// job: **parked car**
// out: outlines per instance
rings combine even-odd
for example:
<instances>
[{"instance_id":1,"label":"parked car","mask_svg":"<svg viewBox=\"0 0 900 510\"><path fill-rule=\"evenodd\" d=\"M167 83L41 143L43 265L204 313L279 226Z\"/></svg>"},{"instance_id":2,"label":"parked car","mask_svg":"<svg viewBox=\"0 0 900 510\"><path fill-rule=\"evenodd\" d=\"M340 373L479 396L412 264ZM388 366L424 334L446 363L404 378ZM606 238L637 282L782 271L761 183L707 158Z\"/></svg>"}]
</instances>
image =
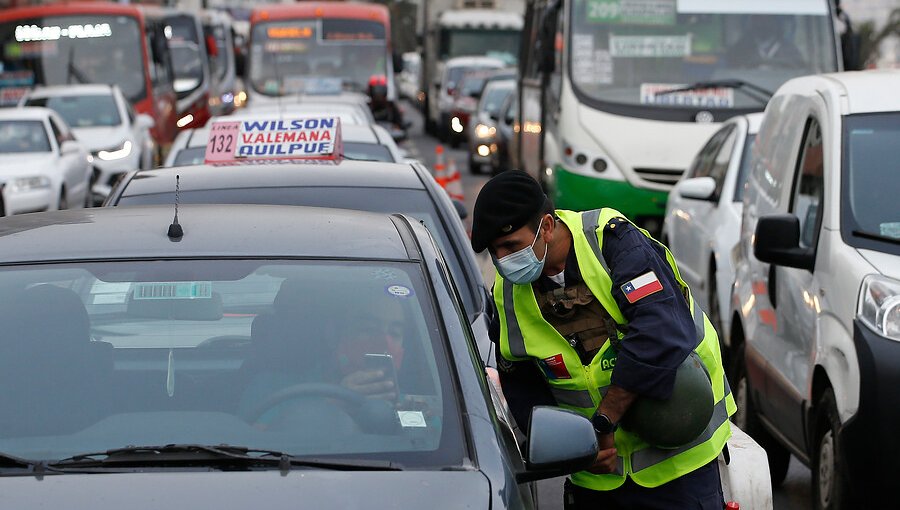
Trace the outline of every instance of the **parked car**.
<instances>
[{"instance_id":1,"label":"parked car","mask_svg":"<svg viewBox=\"0 0 900 510\"><path fill-rule=\"evenodd\" d=\"M513 79L507 80L496 80L487 84L480 96L477 106L471 116L467 132L469 136L468 148L469 152L468 161L469 170L473 174L480 174L484 166L491 163L493 155L500 150L497 141L499 137L498 133L500 112L507 99L512 95L516 87Z\"/></svg>"},{"instance_id":2,"label":"parked car","mask_svg":"<svg viewBox=\"0 0 900 510\"><path fill-rule=\"evenodd\" d=\"M322 508L532 509L536 506L532 482L584 469L597 457L597 442L591 422L574 412L548 407L535 408L523 461L504 402L477 356L475 343L443 258L425 226L407 216L324 208L235 205L180 205L176 219L173 204L155 206L56 212L0 221L0 384L2 473L5 504L11 508L52 507L87 510L103 504L139 509L204 507L237 510L261 503L290 507L300 501ZM385 391L380 396L358 383L362 376ZM168 228L174 217L182 228L178 235Z\"/></svg>"},{"instance_id":3,"label":"parked car","mask_svg":"<svg viewBox=\"0 0 900 510\"><path fill-rule=\"evenodd\" d=\"M734 274L731 258L732 250L739 240L744 186L746 181L752 145L762 119L762 113L733 117L724 123L721 129L714 134L697 155L685 174L669 194L663 226L663 243L669 247L678 265L681 276L695 293L694 297L705 311L721 337L729 330L728 313Z\"/></svg>"},{"instance_id":4,"label":"parked car","mask_svg":"<svg viewBox=\"0 0 900 510\"><path fill-rule=\"evenodd\" d=\"M88 152L75 138L62 117L53 110L41 107L22 107L11 109L0 109L0 187L0 216L86 206L92 203L90 190L93 174Z\"/></svg>"},{"instance_id":5,"label":"parked car","mask_svg":"<svg viewBox=\"0 0 900 510\"><path fill-rule=\"evenodd\" d=\"M137 114L116 85L67 85L37 88L27 93L19 105L46 107L54 110L66 121L75 137L90 153L91 162L96 172L92 193L94 203L99 204L108 193L110 187L127 171L152 168L156 147L150 132L154 124L153 118L145 114Z\"/></svg>"},{"instance_id":6,"label":"parked car","mask_svg":"<svg viewBox=\"0 0 900 510\"><path fill-rule=\"evenodd\" d=\"M870 508L891 500L900 445L895 436L900 413L895 403L900 377L900 175L896 168L900 127L900 75L898 71L871 71L802 77L786 82L769 101L752 153L743 210L740 241L736 250L730 347L735 362L732 375L738 406L737 423L767 449L774 483L783 480L791 453L811 468L813 500L816 509Z\"/></svg>"}]
</instances>

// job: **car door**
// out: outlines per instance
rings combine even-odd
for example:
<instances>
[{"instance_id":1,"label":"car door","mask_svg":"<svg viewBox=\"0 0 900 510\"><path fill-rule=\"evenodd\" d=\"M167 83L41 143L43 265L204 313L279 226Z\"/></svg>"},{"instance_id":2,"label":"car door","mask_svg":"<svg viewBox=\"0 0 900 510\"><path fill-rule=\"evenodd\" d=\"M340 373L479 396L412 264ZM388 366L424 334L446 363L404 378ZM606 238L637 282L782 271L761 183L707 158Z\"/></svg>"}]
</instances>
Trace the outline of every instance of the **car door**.
<instances>
[{"instance_id":1,"label":"car door","mask_svg":"<svg viewBox=\"0 0 900 510\"><path fill-rule=\"evenodd\" d=\"M818 313L820 309L820 287L814 271L773 265L769 285L776 290L771 292L778 325L775 346L778 351L770 360L773 370L767 383L772 420L778 423L779 429L796 445L803 445L805 440L803 429L803 402L811 375L810 363L816 332ZM799 147L790 201L786 210L800 220L800 248L812 250L816 249L822 222L825 178L825 156L822 125L819 119L824 117L814 106L819 101L815 100L805 124L803 137Z\"/></svg>"},{"instance_id":2,"label":"car door","mask_svg":"<svg viewBox=\"0 0 900 510\"><path fill-rule=\"evenodd\" d=\"M708 250L708 226L704 225L714 205L711 201L684 197L676 191L670 199L674 201L670 210L669 246L677 260L681 274L699 297L704 281L704 264L702 260ZM720 160L724 158L726 167L734 146L735 135L734 125L729 124L714 134L698 154L687 174L687 178L711 177L717 164L721 165Z\"/></svg>"}]
</instances>

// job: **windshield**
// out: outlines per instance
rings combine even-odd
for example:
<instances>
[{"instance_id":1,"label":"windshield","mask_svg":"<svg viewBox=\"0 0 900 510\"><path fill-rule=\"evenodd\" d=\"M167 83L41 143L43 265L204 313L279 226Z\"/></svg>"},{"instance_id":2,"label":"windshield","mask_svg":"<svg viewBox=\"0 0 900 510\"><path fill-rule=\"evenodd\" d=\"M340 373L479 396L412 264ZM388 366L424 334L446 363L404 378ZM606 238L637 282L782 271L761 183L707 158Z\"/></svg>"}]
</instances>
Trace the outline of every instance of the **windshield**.
<instances>
[{"instance_id":1,"label":"windshield","mask_svg":"<svg viewBox=\"0 0 900 510\"><path fill-rule=\"evenodd\" d=\"M0 106L14 105L34 85L61 85L87 83L116 84L130 101L135 102L145 97L145 62L142 51L142 36L136 19L126 16L74 15L70 16L51 16L18 20L0 23L0 39L3 45L3 58L0 64Z\"/></svg>"},{"instance_id":2,"label":"windshield","mask_svg":"<svg viewBox=\"0 0 900 510\"><path fill-rule=\"evenodd\" d=\"M341 208L383 213L404 213L424 222L447 259L454 280L459 283L470 281L461 264L460 258L449 238L448 226L444 224L434 202L424 190L386 188L346 187L283 187L277 187L180 191L179 196L180 203L191 203L298 205ZM116 205L150 205L174 203L174 193L139 195L129 195L127 186ZM476 299L471 293L470 286L462 285L460 289L466 310L473 314L476 310Z\"/></svg>"},{"instance_id":3,"label":"windshield","mask_svg":"<svg viewBox=\"0 0 900 510\"><path fill-rule=\"evenodd\" d=\"M519 51L520 31L515 30L453 29L443 29L440 52L441 60L463 56L488 56L502 60L506 65L513 66L517 64Z\"/></svg>"},{"instance_id":4,"label":"windshield","mask_svg":"<svg viewBox=\"0 0 900 510\"><path fill-rule=\"evenodd\" d=\"M388 147L378 144L373 143L351 142L344 141L342 145L343 149L343 153L346 158L352 160L361 160L385 162L396 162Z\"/></svg>"},{"instance_id":5,"label":"windshield","mask_svg":"<svg viewBox=\"0 0 900 510\"><path fill-rule=\"evenodd\" d=\"M487 112L489 116L495 117L499 115L501 107L512 92L512 84L507 85L488 86L481 98L478 110Z\"/></svg>"},{"instance_id":6,"label":"windshield","mask_svg":"<svg viewBox=\"0 0 900 510\"><path fill-rule=\"evenodd\" d=\"M15 121L0 121L0 154L11 153L51 152L51 147L43 121L36 120L30 121Z\"/></svg>"},{"instance_id":7,"label":"windshield","mask_svg":"<svg viewBox=\"0 0 900 510\"><path fill-rule=\"evenodd\" d=\"M703 81L742 80L772 92L787 80L797 76L837 71L833 23L825 2L805 0L787 9L780 2L741 0L725 2L710 0L577 0L571 6L570 73L575 89L589 101L656 108L703 109L749 109L761 111L766 105L746 87L735 89L726 87L668 94L658 93ZM769 14L766 9L779 12L789 14Z\"/></svg>"},{"instance_id":8,"label":"windshield","mask_svg":"<svg viewBox=\"0 0 900 510\"><path fill-rule=\"evenodd\" d=\"M194 18L188 16L174 16L167 19L166 35L169 39L168 44L171 55L174 74L174 87L179 99L185 98L200 87L204 79L203 54L200 44L200 38Z\"/></svg>"},{"instance_id":9,"label":"windshield","mask_svg":"<svg viewBox=\"0 0 900 510\"><path fill-rule=\"evenodd\" d=\"M320 87L329 80L338 80L337 93L342 89L361 92L366 91L370 77L377 75L387 75L387 45L384 25L374 21L345 19L322 19L285 21L258 24L253 27L249 76L252 86L256 91L270 96L300 94Z\"/></svg>"},{"instance_id":10,"label":"windshield","mask_svg":"<svg viewBox=\"0 0 900 510\"><path fill-rule=\"evenodd\" d=\"M178 167L179 166L187 166L201 164L205 162L206 146L200 147L190 147L181 149L176 155L172 166Z\"/></svg>"},{"instance_id":11,"label":"windshield","mask_svg":"<svg viewBox=\"0 0 900 510\"><path fill-rule=\"evenodd\" d=\"M315 457L341 455L433 468L460 463L463 453L457 405L439 326L418 264L359 261L172 260L168 261L106 262L7 268L0 271L0 323L0 378L3 386L0 451L30 459L55 459L130 445L199 444L231 444ZM360 383L366 374L380 381L381 394L367 396Z\"/></svg>"},{"instance_id":12,"label":"windshield","mask_svg":"<svg viewBox=\"0 0 900 510\"><path fill-rule=\"evenodd\" d=\"M896 163L900 155L897 144L900 139L900 113L888 113L853 115L844 118L842 201L842 229L845 233L854 231L900 241L900 202L896 201L900 193L900 176ZM881 249L877 244L863 242L868 248ZM856 246L861 244L850 243Z\"/></svg>"},{"instance_id":13,"label":"windshield","mask_svg":"<svg viewBox=\"0 0 900 510\"><path fill-rule=\"evenodd\" d=\"M60 114L70 127L74 128L120 126L122 122L114 97L110 95L86 95L82 96L60 96L28 99L25 106L38 106L51 108Z\"/></svg>"}]
</instances>

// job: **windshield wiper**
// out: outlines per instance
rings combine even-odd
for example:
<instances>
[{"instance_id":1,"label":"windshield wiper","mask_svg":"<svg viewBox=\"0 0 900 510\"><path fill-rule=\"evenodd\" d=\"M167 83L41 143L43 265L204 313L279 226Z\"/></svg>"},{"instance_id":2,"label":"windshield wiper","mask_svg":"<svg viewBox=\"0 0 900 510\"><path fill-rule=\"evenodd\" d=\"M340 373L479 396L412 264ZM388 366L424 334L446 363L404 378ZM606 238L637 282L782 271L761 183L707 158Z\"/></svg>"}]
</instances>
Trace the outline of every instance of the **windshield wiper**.
<instances>
[{"instance_id":1,"label":"windshield wiper","mask_svg":"<svg viewBox=\"0 0 900 510\"><path fill-rule=\"evenodd\" d=\"M712 88L717 88L722 87L736 89L747 89L743 91L749 96L765 104L774 94L774 92L749 82L738 79L727 79L725 80L718 80L698 82L684 87L657 92L654 94L658 96L681 92L686 92Z\"/></svg>"},{"instance_id":2,"label":"windshield wiper","mask_svg":"<svg viewBox=\"0 0 900 510\"><path fill-rule=\"evenodd\" d=\"M887 242L895 244L900 244L900 238L891 237L865 231L857 230L853 230L852 233L855 236L875 240Z\"/></svg>"},{"instance_id":3,"label":"windshield wiper","mask_svg":"<svg viewBox=\"0 0 900 510\"><path fill-rule=\"evenodd\" d=\"M171 444L161 446L132 446L92 453L81 454L47 464L49 468L82 467L104 467L120 465L141 465L190 464L235 465L243 467L256 466L280 468L284 472L289 471L291 467L305 467L319 469L350 471L401 471L402 466L389 461L354 459L325 459L298 457L277 451L230 445Z\"/></svg>"}]
</instances>

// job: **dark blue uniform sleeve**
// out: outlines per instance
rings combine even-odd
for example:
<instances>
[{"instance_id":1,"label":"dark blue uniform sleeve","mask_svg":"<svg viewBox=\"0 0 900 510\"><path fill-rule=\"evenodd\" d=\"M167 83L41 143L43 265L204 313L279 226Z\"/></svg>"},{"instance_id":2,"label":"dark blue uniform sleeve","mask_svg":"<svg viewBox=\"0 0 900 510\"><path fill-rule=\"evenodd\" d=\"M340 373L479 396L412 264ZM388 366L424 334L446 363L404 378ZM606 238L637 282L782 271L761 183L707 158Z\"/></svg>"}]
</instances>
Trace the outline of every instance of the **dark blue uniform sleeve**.
<instances>
[{"instance_id":1,"label":"dark blue uniform sleeve","mask_svg":"<svg viewBox=\"0 0 900 510\"><path fill-rule=\"evenodd\" d=\"M689 308L665 256L665 251L626 220L615 219L605 227L603 237L603 254L608 264L613 281L612 294L628 323L628 327L620 346L611 382L631 392L658 399L668 399L671 394L677 368L697 344L696 332ZM661 289L638 299L640 292L631 294L631 303L624 293L637 285L627 286L630 282L650 272L654 273L661 285Z\"/></svg>"},{"instance_id":2,"label":"dark blue uniform sleeve","mask_svg":"<svg viewBox=\"0 0 900 510\"><path fill-rule=\"evenodd\" d=\"M502 389L511 413L519 428L527 435L532 407L540 405L556 405L555 399L550 392L548 385L543 375L535 364L530 361L510 361L503 358L499 348L500 324L498 313L494 310L490 324L489 331L490 340L496 345L494 352Z\"/></svg>"}]
</instances>

